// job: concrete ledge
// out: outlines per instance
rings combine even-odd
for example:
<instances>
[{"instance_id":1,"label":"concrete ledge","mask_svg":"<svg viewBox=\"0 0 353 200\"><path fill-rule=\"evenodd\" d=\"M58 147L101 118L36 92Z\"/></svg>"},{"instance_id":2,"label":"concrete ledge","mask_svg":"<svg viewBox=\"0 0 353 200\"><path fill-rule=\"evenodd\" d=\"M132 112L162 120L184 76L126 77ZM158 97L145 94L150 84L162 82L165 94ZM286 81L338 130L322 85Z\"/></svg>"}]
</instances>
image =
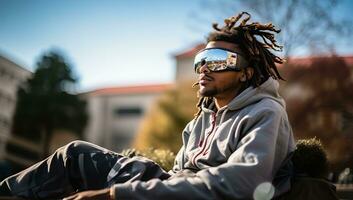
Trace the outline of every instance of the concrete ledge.
<instances>
[{"instance_id":1,"label":"concrete ledge","mask_svg":"<svg viewBox=\"0 0 353 200\"><path fill-rule=\"evenodd\" d=\"M352 200L353 198L353 184L335 184L337 191L337 193L340 199L343 200L348 200L348 199Z\"/></svg>"}]
</instances>

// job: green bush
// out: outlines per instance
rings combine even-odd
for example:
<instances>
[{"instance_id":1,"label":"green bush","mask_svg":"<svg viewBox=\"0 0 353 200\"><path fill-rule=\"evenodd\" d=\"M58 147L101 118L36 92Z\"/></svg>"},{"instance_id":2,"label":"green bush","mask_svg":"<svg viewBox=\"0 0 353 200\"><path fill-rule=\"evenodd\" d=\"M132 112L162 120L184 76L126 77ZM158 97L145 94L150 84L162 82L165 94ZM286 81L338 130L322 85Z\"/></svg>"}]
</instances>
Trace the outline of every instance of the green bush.
<instances>
[{"instance_id":1,"label":"green bush","mask_svg":"<svg viewBox=\"0 0 353 200\"><path fill-rule=\"evenodd\" d=\"M156 149L150 148L145 151L141 151L134 149L127 149L122 151L122 153L123 155L128 157L141 156L148 158L152 160L161 166L164 170L168 171L172 169L174 162L175 156L176 156L172 151L164 149Z\"/></svg>"},{"instance_id":2,"label":"green bush","mask_svg":"<svg viewBox=\"0 0 353 200\"><path fill-rule=\"evenodd\" d=\"M297 147L293 155L292 159L295 169L297 173L303 173L311 177L318 178L323 178L327 177L328 173L328 162L327 158L326 153L322 144L321 145L321 141L315 138L309 139L297 140Z\"/></svg>"},{"instance_id":3,"label":"green bush","mask_svg":"<svg viewBox=\"0 0 353 200\"><path fill-rule=\"evenodd\" d=\"M140 150L144 150L149 148L160 149L167 149L175 153L177 153L182 145L182 136L181 134L187 123L193 119L194 115L197 111L196 105L197 101L196 93L197 89L191 87L192 83L190 82L184 82L186 83L181 83L162 94L152 106L150 110L145 116L134 141L133 148Z\"/></svg>"}]
</instances>

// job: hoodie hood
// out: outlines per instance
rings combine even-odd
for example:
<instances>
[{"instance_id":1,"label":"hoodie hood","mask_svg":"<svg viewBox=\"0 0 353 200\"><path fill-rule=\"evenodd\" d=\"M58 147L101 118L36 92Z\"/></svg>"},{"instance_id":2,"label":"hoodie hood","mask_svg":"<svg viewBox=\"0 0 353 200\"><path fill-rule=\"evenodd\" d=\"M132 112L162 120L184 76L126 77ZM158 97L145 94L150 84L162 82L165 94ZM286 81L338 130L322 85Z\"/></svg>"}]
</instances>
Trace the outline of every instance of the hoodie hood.
<instances>
[{"instance_id":1,"label":"hoodie hood","mask_svg":"<svg viewBox=\"0 0 353 200\"><path fill-rule=\"evenodd\" d=\"M272 99L277 102L283 107L285 108L285 103L282 97L278 94L279 85L278 81L273 79L271 76L269 79L259 86L255 88L251 86L246 89L243 91L238 95L227 105L220 109L221 110L225 109L234 110L238 110L249 105L257 102L265 98L269 98ZM208 107L205 107L205 105L201 105L204 112L211 112L214 110L215 104L213 101Z\"/></svg>"}]
</instances>

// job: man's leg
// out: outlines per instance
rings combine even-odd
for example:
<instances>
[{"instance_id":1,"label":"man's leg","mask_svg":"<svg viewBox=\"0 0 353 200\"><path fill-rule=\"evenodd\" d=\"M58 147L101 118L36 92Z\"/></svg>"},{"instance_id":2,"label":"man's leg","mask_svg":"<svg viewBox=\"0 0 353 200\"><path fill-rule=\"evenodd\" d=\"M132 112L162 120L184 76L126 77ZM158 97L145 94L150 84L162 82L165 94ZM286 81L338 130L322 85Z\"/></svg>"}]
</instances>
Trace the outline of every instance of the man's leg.
<instances>
[{"instance_id":1,"label":"man's leg","mask_svg":"<svg viewBox=\"0 0 353 200\"><path fill-rule=\"evenodd\" d=\"M107 187L107 175L118 159L123 156L93 144L81 141L76 141L60 148L53 154L46 159L18 173L7 178L0 183L0 191L10 191L12 195L33 199L44 198L56 198L64 196L76 191L92 189L99 189Z\"/></svg>"}]
</instances>

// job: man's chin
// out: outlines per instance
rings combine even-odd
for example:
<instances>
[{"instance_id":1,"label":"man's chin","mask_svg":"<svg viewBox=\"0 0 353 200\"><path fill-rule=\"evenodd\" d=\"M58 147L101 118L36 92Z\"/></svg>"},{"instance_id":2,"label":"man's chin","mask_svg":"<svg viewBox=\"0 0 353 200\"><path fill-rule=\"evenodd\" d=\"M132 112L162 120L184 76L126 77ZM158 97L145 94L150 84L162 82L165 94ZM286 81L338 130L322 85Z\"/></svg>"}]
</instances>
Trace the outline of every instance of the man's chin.
<instances>
[{"instance_id":1,"label":"man's chin","mask_svg":"<svg viewBox=\"0 0 353 200\"><path fill-rule=\"evenodd\" d=\"M199 95L202 97L213 97L215 96L217 92L214 90L200 89L199 91Z\"/></svg>"}]
</instances>

